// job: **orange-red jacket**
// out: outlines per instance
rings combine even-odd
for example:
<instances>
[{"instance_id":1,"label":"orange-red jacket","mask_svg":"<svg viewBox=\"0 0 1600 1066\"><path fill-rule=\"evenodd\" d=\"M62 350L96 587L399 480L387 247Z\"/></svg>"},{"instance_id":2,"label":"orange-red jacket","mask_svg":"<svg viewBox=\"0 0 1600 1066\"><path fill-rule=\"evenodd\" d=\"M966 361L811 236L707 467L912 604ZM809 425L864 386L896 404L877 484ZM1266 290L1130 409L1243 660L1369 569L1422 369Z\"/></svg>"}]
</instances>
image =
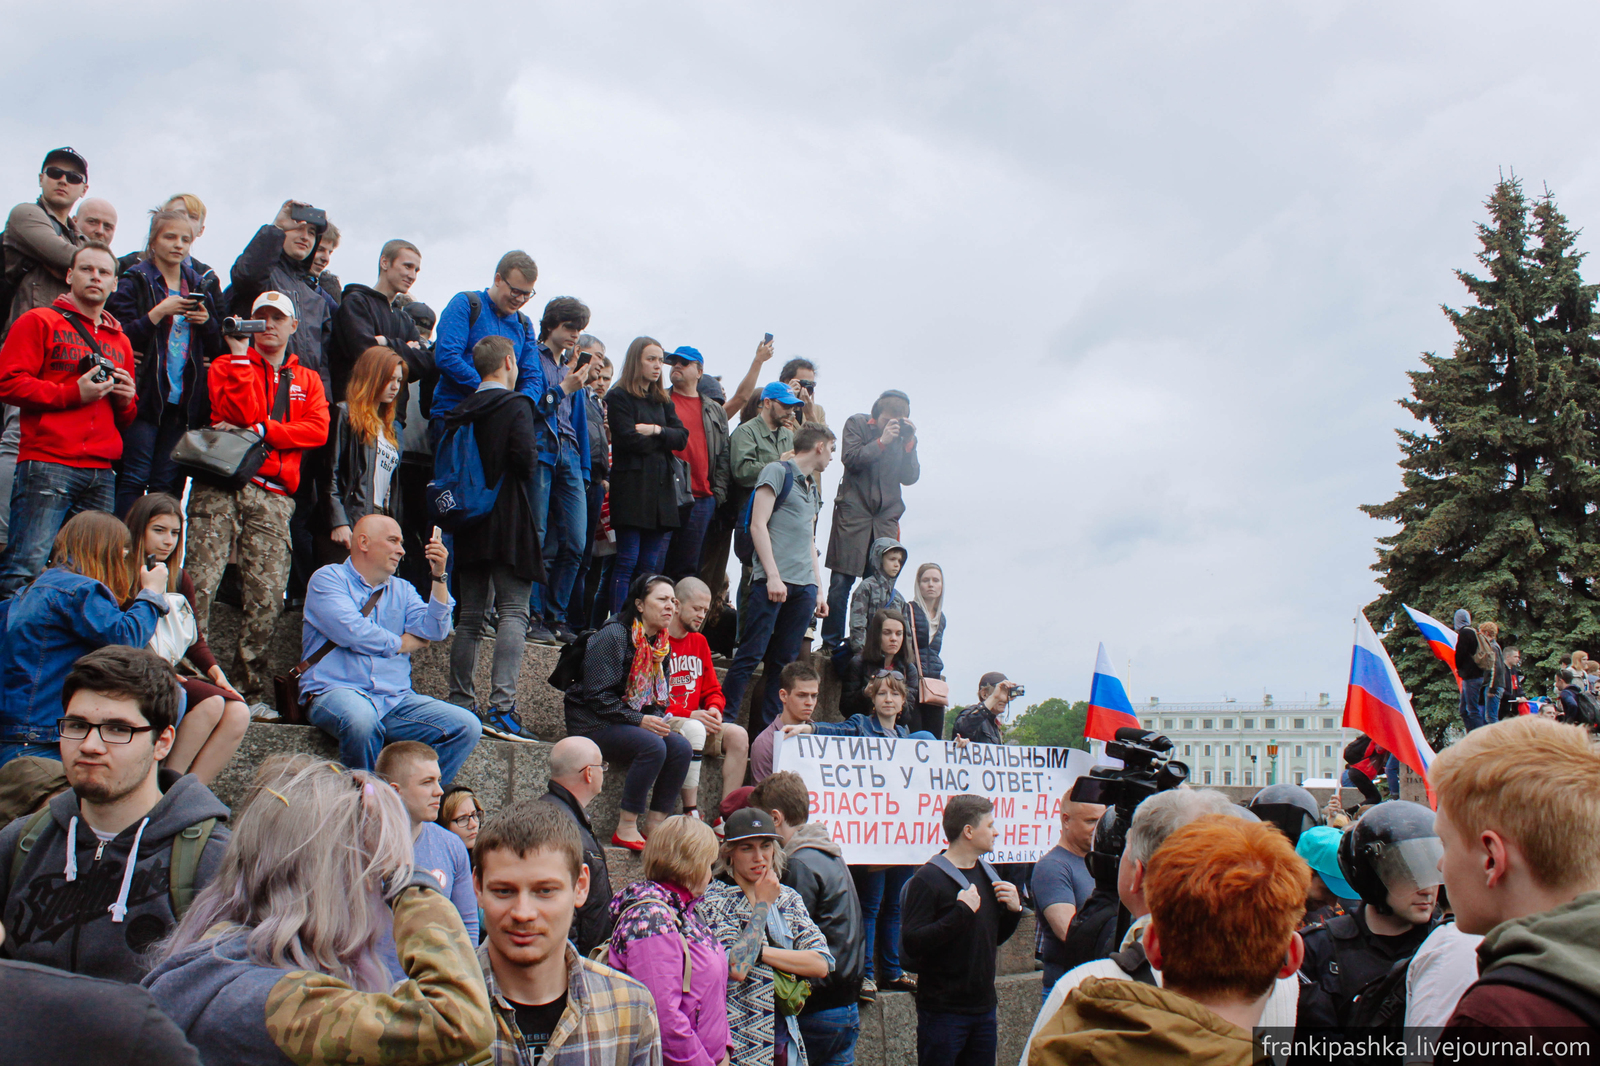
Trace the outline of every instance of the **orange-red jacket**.
<instances>
[{"instance_id":1,"label":"orange-red jacket","mask_svg":"<svg viewBox=\"0 0 1600 1066\"><path fill-rule=\"evenodd\" d=\"M50 307L30 309L14 322L0 352L0 400L21 408L21 438L17 460L50 462L80 468L108 468L122 456L121 430L133 421L137 411L136 399L121 403L110 394L84 405L79 391L80 361L92 353L88 343L62 311L77 313L69 298L62 295ZM132 374L134 362L131 346L116 319L103 310L97 324L80 317L107 359Z\"/></svg>"},{"instance_id":2,"label":"orange-red jacket","mask_svg":"<svg viewBox=\"0 0 1600 1066\"><path fill-rule=\"evenodd\" d=\"M244 355L226 354L215 358L208 371L212 421L255 429L262 434L270 449L266 459L253 481L262 488L284 495L292 495L299 487L302 450L323 446L328 437L329 413L319 374L300 365L296 355L286 354L281 368L273 366L252 347ZM270 416L278 390L280 373L290 375L287 417L281 421L272 420Z\"/></svg>"}]
</instances>

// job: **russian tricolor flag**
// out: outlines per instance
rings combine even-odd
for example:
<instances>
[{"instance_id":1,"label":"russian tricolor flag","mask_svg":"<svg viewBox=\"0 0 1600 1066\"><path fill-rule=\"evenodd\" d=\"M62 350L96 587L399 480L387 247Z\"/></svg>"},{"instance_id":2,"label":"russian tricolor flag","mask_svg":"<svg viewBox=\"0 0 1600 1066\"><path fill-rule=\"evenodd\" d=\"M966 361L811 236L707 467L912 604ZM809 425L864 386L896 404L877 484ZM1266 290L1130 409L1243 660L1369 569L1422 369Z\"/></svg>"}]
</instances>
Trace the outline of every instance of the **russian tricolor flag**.
<instances>
[{"instance_id":1,"label":"russian tricolor flag","mask_svg":"<svg viewBox=\"0 0 1600 1066\"><path fill-rule=\"evenodd\" d=\"M1435 754L1424 736L1408 696L1388 655L1363 613L1357 619L1350 680L1345 705L1343 726L1360 730L1419 774L1427 787L1430 806L1434 804L1434 793L1427 773Z\"/></svg>"},{"instance_id":2,"label":"russian tricolor flag","mask_svg":"<svg viewBox=\"0 0 1600 1066\"><path fill-rule=\"evenodd\" d=\"M1085 738L1115 741L1117 729L1125 727L1141 728L1122 681L1116 675L1105 645L1100 643L1088 704L1084 733Z\"/></svg>"},{"instance_id":3,"label":"russian tricolor flag","mask_svg":"<svg viewBox=\"0 0 1600 1066\"><path fill-rule=\"evenodd\" d=\"M1451 669L1460 688L1462 681L1456 668L1455 653L1457 639L1454 630L1437 619L1411 608L1407 605L1403 605L1405 610L1422 633L1436 657Z\"/></svg>"}]
</instances>

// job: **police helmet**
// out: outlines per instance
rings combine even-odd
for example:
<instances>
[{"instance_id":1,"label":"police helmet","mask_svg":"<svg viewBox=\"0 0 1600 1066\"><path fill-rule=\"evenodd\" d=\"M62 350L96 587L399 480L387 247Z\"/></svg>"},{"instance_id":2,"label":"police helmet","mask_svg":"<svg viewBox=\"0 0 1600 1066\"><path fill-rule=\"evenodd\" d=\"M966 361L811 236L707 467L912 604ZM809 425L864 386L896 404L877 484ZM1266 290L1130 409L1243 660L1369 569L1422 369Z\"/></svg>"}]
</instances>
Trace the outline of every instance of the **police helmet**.
<instances>
[{"instance_id":1,"label":"police helmet","mask_svg":"<svg viewBox=\"0 0 1600 1066\"><path fill-rule=\"evenodd\" d=\"M1441 884L1442 878L1437 867L1444 850L1434 828L1435 814L1425 806L1409 801L1393 800L1381 803L1368 810L1340 840L1337 854L1339 868L1344 878L1364 902L1372 906L1381 914L1392 914L1387 900L1391 892L1404 893Z\"/></svg>"},{"instance_id":2,"label":"police helmet","mask_svg":"<svg viewBox=\"0 0 1600 1066\"><path fill-rule=\"evenodd\" d=\"M1291 845L1296 845L1302 832L1321 823L1321 810L1312 795L1304 788L1293 784L1282 783L1267 786L1259 791L1247 805L1261 820L1274 824L1288 839Z\"/></svg>"}]
</instances>

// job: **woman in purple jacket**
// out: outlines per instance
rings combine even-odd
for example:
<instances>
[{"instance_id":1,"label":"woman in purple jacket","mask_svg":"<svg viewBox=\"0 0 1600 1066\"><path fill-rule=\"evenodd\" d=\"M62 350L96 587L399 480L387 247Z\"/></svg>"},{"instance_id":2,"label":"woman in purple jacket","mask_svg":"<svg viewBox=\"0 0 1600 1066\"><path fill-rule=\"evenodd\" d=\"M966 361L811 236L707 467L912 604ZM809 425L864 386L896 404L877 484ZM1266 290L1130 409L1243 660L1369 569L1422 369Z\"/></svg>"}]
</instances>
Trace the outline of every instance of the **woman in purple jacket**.
<instances>
[{"instance_id":1,"label":"woman in purple jacket","mask_svg":"<svg viewBox=\"0 0 1600 1066\"><path fill-rule=\"evenodd\" d=\"M631 884L614 898L610 906L615 922L607 962L646 985L656 1001L664 1066L726 1066L730 1046L726 1002L728 963L724 947L695 912L695 904L710 883L712 866L718 854L718 843L710 827L701 819L680 815L666 819L651 832L642 856L645 880Z\"/></svg>"}]
</instances>

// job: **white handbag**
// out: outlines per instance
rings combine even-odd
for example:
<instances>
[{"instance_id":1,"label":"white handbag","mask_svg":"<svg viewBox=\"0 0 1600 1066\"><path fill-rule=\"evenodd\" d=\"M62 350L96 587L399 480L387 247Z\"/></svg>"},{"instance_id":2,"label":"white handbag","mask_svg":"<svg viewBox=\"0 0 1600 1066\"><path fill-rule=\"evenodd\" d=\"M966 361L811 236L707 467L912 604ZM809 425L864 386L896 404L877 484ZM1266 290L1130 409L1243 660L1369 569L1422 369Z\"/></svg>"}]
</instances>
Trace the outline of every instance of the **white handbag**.
<instances>
[{"instance_id":1,"label":"white handbag","mask_svg":"<svg viewBox=\"0 0 1600 1066\"><path fill-rule=\"evenodd\" d=\"M169 609L158 621L155 632L148 644L149 648L174 666L195 642L198 632L196 619L187 598L180 593L169 592L164 594Z\"/></svg>"}]
</instances>

